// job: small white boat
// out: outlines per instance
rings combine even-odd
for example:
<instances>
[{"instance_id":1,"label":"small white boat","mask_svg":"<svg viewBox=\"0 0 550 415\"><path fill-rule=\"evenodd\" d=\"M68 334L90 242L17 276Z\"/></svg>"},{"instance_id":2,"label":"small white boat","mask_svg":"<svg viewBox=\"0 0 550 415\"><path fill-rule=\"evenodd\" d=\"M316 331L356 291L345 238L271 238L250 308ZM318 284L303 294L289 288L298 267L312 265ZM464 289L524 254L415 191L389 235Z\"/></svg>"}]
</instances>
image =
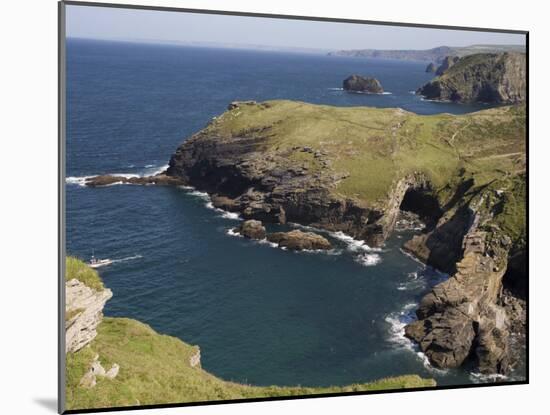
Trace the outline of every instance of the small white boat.
<instances>
[{"instance_id":1,"label":"small white boat","mask_svg":"<svg viewBox=\"0 0 550 415\"><path fill-rule=\"evenodd\" d=\"M92 255L90 262L87 264L92 268L98 268L104 266L109 265L113 263L113 260L109 259L100 259L94 258L96 257Z\"/></svg>"}]
</instances>

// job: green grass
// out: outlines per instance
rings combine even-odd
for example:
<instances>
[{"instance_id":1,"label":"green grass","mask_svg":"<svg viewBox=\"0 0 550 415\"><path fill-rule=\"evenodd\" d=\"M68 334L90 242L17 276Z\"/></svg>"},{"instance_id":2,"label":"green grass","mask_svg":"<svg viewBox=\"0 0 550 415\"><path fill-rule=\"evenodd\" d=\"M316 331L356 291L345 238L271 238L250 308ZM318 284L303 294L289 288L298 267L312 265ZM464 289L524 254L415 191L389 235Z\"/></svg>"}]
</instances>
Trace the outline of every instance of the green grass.
<instances>
[{"instance_id":1,"label":"green grass","mask_svg":"<svg viewBox=\"0 0 550 415\"><path fill-rule=\"evenodd\" d=\"M102 281L98 273L93 269L89 267L86 263L79 259L71 256L67 256L66 261L66 268L65 277L66 281L70 280L75 278L83 283L89 287L96 290L103 290L104 286Z\"/></svg>"},{"instance_id":2,"label":"green grass","mask_svg":"<svg viewBox=\"0 0 550 415\"><path fill-rule=\"evenodd\" d=\"M197 351L196 347L187 344L174 337L158 334L148 326L135 320L120 318L105 318L98 328L98 336L91 344L76 353L67 355L67 407L71 409L173 403L193 402L280 396L290 396L359 391L370 391L435 386L435 381L414 375L410 375L384 379L370 383L320 388L302 387L281 387L277 386L259 387L224 381L210 374L199 367L191 368L188 359ZM114 363L120 364L120 372L115 379L98 378L97 385L90 389L80 387L79 383L97 352L101 363L107 370Z\"/></svg>"},{"instance_id":3,"label":"green grass","mask_svg":"<svg viewBox=\"0 0 550 415\"><path fill-rule=\"evenodd\" d=\"M319 388L297 386L293 387L283 387L275 386L259 387L225 381L216 377L199 367L190 367L189 360L198 350L197 346L189 345L177 338L157 333L149 326L133 319L105 317L98 327L98 335L91 343L75 353L66 353L66 395L67 409L97 408L169 403L178 403L265 397L307 395L311 394L427 387L432 387L436 385L434 380L421 378L415 374L382 379L369 383ZM68 255L66 280L75 278L96 289L104 289L103 284L99 275L82 261ZM96 354L105 369L109 369L114 362L121 366L116 379L110 379L98 377L96 386L92 388L84 388L79 385L80 381L89 368ZM72 313L65 318L74 317Z\"/></svg>"},{"instance_id":4,"label":"green grass","mask_svg":"<svg viewBox=\"0 0 550 415\"><path fill-rule=\"evenodd\" d=\"M314 172L317 167L306 155L292 152L292 147L307 146L327 153L335 172L349 174L334 191L343 197L356 199L369 204L383 203L389 195L394 183L405 175L415 172L423 172L438 191L455 182L459 171L464 170L480 186L500 177L504 174L515 174L525 169L524 159L518 163L518 153L525 155L525 106L501 107L464 115L442 114L423 116L392 108L346 107L335 107L283 100L243 106L226 112L206 128L207 135L225 139L254 136L262 139L263 150L269 152L289 152L288 162L309 163Z\"/></svg>"}]
</instances>

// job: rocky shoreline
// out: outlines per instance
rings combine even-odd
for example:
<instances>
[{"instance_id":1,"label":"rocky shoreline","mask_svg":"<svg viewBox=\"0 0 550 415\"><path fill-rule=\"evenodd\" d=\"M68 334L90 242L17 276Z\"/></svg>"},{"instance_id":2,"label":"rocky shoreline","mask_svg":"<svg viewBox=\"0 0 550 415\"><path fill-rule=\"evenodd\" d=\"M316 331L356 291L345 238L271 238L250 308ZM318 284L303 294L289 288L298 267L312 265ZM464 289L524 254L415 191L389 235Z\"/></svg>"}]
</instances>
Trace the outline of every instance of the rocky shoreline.
<instances>
[{"instance_id":1,"label":"rocky shoreline","mask_svg":"<svg viewBox=\"0 0 550 415\"><path fill-rule=\"evenodd\" d=\"M446 369L473 363L482 373L507 374L514 366L512 334L525 329L524 302L519 294L509 289L525 281L524 230L521 211L510 213L510 207L520 210L525 189L524 160L517 153L489 155L518 166L515 174L479 185L482 176L467 172L463 166L443 184L438 184L418 160L418 169L403 172L389 182L384 197L370 200L341 192L342 184L355 176L354 172L340 167L339 161L326 145L282 143L279 131L291 122L285 116L286 110L315 112L315 106L298 103L231 102L227 112L184 142L171 157L168 169L160 175L124 181L119 177L101 176L87 180L86 185L97 186L115 183L186 185L208 193L215 207L240 214L245 221L237 231L247 237L268 240L291 249L331 249L317 235L296 231L268 235L262 223L297 223L332 231L339 231L366 242L370 247L379 247L395 229L398 218L402 211L415 213L426 225L423 233L406 242L403 248L425 263L452 275L448 280L435 286L421 301L417 313L418 320L406 326L406 335L416 342L434 366ZM388 137L408 137L402 125L411 125L416 121L413 116L398 110L377 110ZM457 122L465 131L473 124L477 128L488 119L492 124L517 115L512 108L503 113L490 110L477 117L467 116L446 119L457 129ZM470 147L458 148L455 140L449 144L449 152L473 152ZM520 129L503 142L509 143L522 138ZM519 256L513 267L507 267L510 260ZM371 186L375 182L365 182L364 186ZM437 131L446 129L440 124Z\"/></svg>"}]
</instances>

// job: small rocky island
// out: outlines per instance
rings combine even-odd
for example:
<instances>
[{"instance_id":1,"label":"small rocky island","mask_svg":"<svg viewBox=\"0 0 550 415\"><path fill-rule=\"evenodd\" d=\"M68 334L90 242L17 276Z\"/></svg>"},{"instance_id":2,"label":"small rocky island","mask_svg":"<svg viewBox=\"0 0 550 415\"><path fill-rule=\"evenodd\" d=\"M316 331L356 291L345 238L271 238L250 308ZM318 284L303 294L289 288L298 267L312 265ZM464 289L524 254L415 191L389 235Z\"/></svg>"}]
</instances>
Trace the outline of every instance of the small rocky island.
<instances>
[{"instance_id":1,"label":"small rocky island","mask_svg":"<svg viewBox=\"0 0 550 415\"><path fill-rule=\"evenodd\" d=\"M447 57L436 73L437 77L417 90L417 93L428 99L466 103L471 102L479 102L503 104L510 104L524 102L527 94L526 85L526 56L522 53L506 53L496 54L475 54L460 58L454 57Z\"/></svg>"},{"instance_id":2,"label":"small rocky island","mask_svg":"<svg viewBox=\"0 0 550 415\"><path fill-rule=\"evenodd\" d=\"M299 230L294 230L287 232L281 232L267 233L261 221L251 219L244 222L234 231L249 239L261 240L265 239L270 242L277 244L281 248L300 251L303 250L327 250L332 248L331 244L327 239L322 236L312 232L303 232Z\"/></svg>"},{"instance_id":3,"label":"small rocky island","mask_svg":"<svg viewBox=\"0 0 550 415\"><path fill-rule=\"evenodd\" d=\"M442 114L422 116L396 108L352 108L324 106L292 101L230 103L228 110L183 142L171 157L168 170L156 178L142 180L145 185L154 180L162 184L178 183L192 186L211 195L213 206L241 214L245 221L237 231L250 238L268 240L290 249L330 249L319 235L296 231L268 234L263 223L284 224L291 222L344 233L375 247L381 246L394 230L400 212L404 211L419 215L427 225L423 232L405 243L404 248L421 261L449 274L450 278L434 287L422 300L417 311L418 319L407 326L406 335L415 341L434 366L444 368L475 365L482 373L508 373L522 353L515 339L525 336L526 238L526 107L522 104L490 109L463 115ZM462 69L462 59L437 80Z\"/></svg>"},{"instance_id":4,"label":"small rocky island","mask_svg":"<svg viewBox=\"0 0 550 415\"><path fill-rule=\"evenodd\" d=\"M383 88L381 84L376 78L370 77L365 77L354 74L350 76L343 81L343 88L345 91L352 92L367 93L376 94L380 94L384 92Z\"/></svg>"}]
</instances>

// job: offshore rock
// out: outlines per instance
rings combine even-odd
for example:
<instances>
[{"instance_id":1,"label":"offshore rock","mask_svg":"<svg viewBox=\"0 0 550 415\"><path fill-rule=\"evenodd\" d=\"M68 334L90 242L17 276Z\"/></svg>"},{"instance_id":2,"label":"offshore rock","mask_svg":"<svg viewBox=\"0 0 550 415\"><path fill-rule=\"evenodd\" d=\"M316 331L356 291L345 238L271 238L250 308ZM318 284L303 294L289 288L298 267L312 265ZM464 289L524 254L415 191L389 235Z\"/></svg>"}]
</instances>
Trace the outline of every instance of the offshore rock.
<instances>
[{"instance_id":1,"label":"offshore rock","mask_svg":"<svg viewBox=\"0 0 550 415\"><path fill-rule=\"evenodd\" d=\"M312 232L303 232L299 230L295 230L288 232L278 232L267 235L268 241L278 244L279 247L294 250L328 250L332 248L330 242L325 238Z\"/></svg>"},{"instance_id":2,"label":"offshore rock","mask_svg":"<svg viewBox=\"0 0 550 415\"><path fill-rule=\"evenodd\" d=\"M170 176L162 173L153 176L135 177L129 177L113 175L101 175L87 178L85 181L85 185L91 187L98 187L116 184L154 185L170 185L174 186L187 184L179 178Z\"/></svg>"},{"instance_id":3,"label":"offshore rock","mask_svg":"<svg viewBox=\"0 0 550 415\"><path fill-rule=\"evenodd\" d=\"M354 92L358 92L378 94L383 93L384 91L381 84L376 78L370 77L363 77L355 74L350 76L343 81L343 89L347 91Z\"/></svg>"},{"instance_id":4,"label":"offshore rock","mask_svg":"<svg viewBox=\"0 0 550 415\"><path fill-rule=\"evenodd\" d=\"M266 230L261 221L255 220L246 220L239 226L241 227L236 228L236 231L245 237L250 239L261 240L266 237Z\"/></svg>"}]
</instances>

